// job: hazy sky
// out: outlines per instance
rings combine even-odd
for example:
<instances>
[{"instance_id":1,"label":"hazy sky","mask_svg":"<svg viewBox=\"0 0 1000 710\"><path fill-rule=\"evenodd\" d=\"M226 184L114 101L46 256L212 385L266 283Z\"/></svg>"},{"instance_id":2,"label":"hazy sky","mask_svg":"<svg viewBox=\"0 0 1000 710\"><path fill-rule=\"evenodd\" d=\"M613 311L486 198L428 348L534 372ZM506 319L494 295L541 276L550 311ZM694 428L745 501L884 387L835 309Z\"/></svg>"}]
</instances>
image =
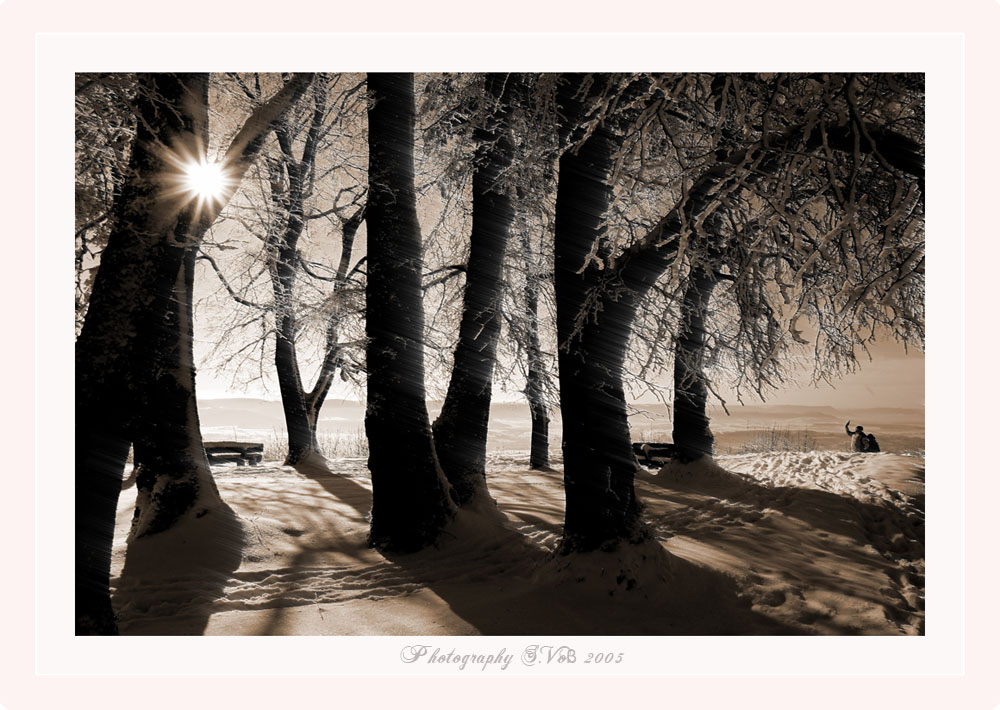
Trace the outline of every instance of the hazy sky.
<instances>
[{"instance_id":1,"label":"hazy sky","mask_svg":"<svg viewBox=\"0 0 1000 710\"><path fill-rule=\"evenodd\" d=\"M896 407L919 408L924 406L924 354L912 348L907 354L901 345L894 343L884 343L873 350L872 362L863 361L858 372L848 375L834 383L835 387L821 385L817 387L792 385L768 398L767 404L787 404L817 406L831 406L841 409L876 407Z\"/></svg>"},{"instance_id":2,"label":"hazy sky","mask_svg":"<svg viewBox=\"0 0 1000 710\"><path fill-rule=\"evenodd\" d=\"M896 407L919 408L924 406L924 354L912 348L907 355L901 345L885 342L873 350L873 362L864 361L859 371L835 382L833 387L825 385L814 387L804 384L789 383L787 388L768 397L766 404L814 406L830 406L842 409L880 407ZM253 397L275 400L279 398L276 384L267 393L259 384L244 392L233 389L229 375L220 376L202 367L197 374L198 397L205 399L228 397ZM345 398L356 399L358 395L338 381L339 388L335 388L329 395L331 399ZM517 393L496 393L495 399L503 401L519 401ZM736 405L735 396L724 388L719 389L730 405ZM746 399L744 404L760 404L756 399Z\"/></svg>"},{"instance_id":3,"label":"hazy sky","mask_svg":"<svg viewBox=\"0 0 1000 710\"><path fill-rule=\"evenodd\" d=\"M873 361L863 361L859 370L830 385L808 386L809 372L802 372L800 383L788 382L783 390L768 395L767 404L814 406L831 406L841 409L877 407L922 407L924 403L924 356L914 349L908 354L896 343L884 343L872 349ZM197 380L199 397L207 399L225 397L253 397L278 400L278 389L273 373L273 362L263 366L267 387L258 381L245 389L234 387L232 373L219 374L205 367L198 369ZM300 244L309 257L327 263L336 263L340 251L338 230L324 221L310 222ZM238 315L225 310L196 316L196 360L202 362L216 336L206 326L206 322L226 324L246 316L245 310ZM441 193L431 189L422 196L419 205L422 234L431 234L446 204ZM203 263L196 279L196 298L200 299L219 291L218 279ZM255 240L240 236L243 224L216 225L212 237L218 241L246 239L252 246L257 246ZM356 399L363 394L337 378L329 395L331 399L345 398ZM300 350L300 363L307 390L313 383L313 368L318 361ZM455 224L443 232L466 233L469 214L461 209L454 209ZM362 224L354 249L354 262L365 253L366 225ZM494 398L499 401L518 401L522 399L515 384L513 392L495 392ZM417 151L426 162L424 180L440 168L435 159ZM359 164L363 164L367 148L363 141L349 150ZM325 187L327 200L341 187L340 178L330 173L330 184ZM735 394L719 382L716 388L729 404L736 405ZM443 383L428 388L430 398L443 398ZM258 300L267 303L270 287L264 278ZM221 264L231 257L232 251L215 254ZM448 241L443 237L439 250L448 251ZM760 404L758 399L746 397L744 404ZM662 381L669 386L672 376L667 372ZM360 140L361 132L350 134L352 141ZM437 264L425 262L425 267L431 269ZM354 109L360 113L364 107L360 105ZM354 117L363 121L362 113ZM250 367L243 375L253 373Z\"/></svg>"}]
</instances>

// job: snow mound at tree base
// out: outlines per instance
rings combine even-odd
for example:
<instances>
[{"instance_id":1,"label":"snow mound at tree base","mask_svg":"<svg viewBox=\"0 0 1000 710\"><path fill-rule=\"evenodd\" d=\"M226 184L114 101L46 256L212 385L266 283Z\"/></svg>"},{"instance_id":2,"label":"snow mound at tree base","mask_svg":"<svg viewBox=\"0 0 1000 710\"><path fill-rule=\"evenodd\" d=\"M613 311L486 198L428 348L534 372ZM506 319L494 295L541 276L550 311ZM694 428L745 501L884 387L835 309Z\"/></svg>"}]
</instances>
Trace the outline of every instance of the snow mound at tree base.
<instances>
[{"instance_id":1,"label":"snow mound at tree base","mask_svg":"<svg viewBox=\"0 0 1000 710\"><path fill-rule=\"evenodd\" d=\"M665 552L660 544L650 539L637 544L621 543L611 550L598 550L565 554L554 553L536 571L533 576L534 583L542 585L576 585L598 596L609 596L634 592L636 596L648 597L650 590L656 590L676 577L678 570L677 559Z\"/></svg>"},{"instance_id":2,"label":"snow mound at tree base","mask_svg":"<svg viewBox=\"0 0 1000 710\"><path fill-rule=\"evenodd\" d=\"M784 634L797 632L753 610L751 599L740 593L733 577L681 558L665 550L659 542L648 539L637 544L623 543L613 549L553 555L535 571L531 582L537 594L549 593L563 610L571 610L579 625L575 633L627 634ZM640 629L635 626L638 618L644 619Z\"/></svg>"},{"instance_id":3,"label":"snow mound at tree base","mask_svg":"<svg viewBox=\"0 0 1000 710\"><path fill-rule=\"evenodd\" d=\"M227 505L218 501L212 505L196 505L173 527L165 531L136 538L130 542L121 575L117 580L116 603L120 617L145 616L198 615L199 604L214 601L227 583L232 572L240 567L246 537L243 523Z\"/></svg>"},{"instance_id":4,"label":"snow mound at tree base","mask_svg":"<svg viewBox=\"0 0 1000 710\"><path fill-rule=\"evenodd\" d=\"M695 487L705 492L739 491L745 489L750 480L746 477L723 468L711 456L703 456L695 461L687 462L672 460L663 465L655 475L645 474L656 485L672 488L686 488Z\"/></svg>"},{"instance_id":5,"label":"snow mound at tree base","mask_svg":"<svg viewBox=\"0 0 1000 710\"><path fill-rule=\"evenodd\" d=\"M303 472L330 473L328 463L323 455L314 451L306 451L301 455L299 459L292 467L299 471Z\"/></svg>"}]
</instances>

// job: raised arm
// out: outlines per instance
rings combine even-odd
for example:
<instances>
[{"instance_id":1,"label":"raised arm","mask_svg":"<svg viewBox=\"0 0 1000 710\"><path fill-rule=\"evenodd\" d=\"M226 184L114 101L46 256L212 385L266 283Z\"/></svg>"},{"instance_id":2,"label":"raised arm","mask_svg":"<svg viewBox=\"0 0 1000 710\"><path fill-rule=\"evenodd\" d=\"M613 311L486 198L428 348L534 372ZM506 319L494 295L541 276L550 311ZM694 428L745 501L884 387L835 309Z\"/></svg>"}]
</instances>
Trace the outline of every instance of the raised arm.
<instances>
[{"instance_id":1,"label":"raised arm","mask_svg":"<svg viewBox=\"0 0 1000 710\"><path fill-rule=\"evenodd\" d=\"M849 427L850 422L848 419L848 421L845 425L845 430L847 434L847 435L852 436L856 432L852 432Z\"/></svg>"}]
</instances>

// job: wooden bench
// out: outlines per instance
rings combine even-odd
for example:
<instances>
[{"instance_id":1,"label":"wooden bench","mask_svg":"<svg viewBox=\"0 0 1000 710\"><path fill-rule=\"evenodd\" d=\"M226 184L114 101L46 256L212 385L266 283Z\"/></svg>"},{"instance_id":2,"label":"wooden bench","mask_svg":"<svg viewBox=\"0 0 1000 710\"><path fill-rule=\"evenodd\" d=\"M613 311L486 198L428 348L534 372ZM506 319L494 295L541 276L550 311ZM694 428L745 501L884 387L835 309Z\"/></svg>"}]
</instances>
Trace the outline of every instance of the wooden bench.
<instances>
[{"instance_id":1,"label":"wooden bench","mask_svg":"<svg viewBox=\"0 0 1000 710\"><path fill-rule=\"evenodd\" d=\"M262 462L264 443L227 441L204 442L204 448L210 464L229 462L235 462L237 466L250 465L255 465Z\"/></svg>"},{"instance_id":2,"label":"wooden bench","mask_svg":"<svg viewBox=\"0 0 1000 710\"><path fill-rule=\"evenodd\" d=\"M682 458L676 448L674 444L666 443L642 442L636 442L632 444L634 454L639 463L648 468L652 468L659 469L666 463L671 460Z\"/></svg>"}]
</instances>

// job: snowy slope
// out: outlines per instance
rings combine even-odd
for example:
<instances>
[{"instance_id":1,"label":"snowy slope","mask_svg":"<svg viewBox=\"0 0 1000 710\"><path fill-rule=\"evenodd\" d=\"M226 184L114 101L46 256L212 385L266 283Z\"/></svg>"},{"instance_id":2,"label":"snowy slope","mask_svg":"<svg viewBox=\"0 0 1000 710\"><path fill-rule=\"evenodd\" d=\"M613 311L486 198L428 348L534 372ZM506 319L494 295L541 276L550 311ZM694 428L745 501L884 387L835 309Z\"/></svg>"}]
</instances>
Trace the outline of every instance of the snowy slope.
<instances>
[{"instance_id":1,"label":"snowy slope","mask_svg":"<svg viewBox=\"0 0 1000 710\"><path fill-rule=\"evenodd\" d=\"M659 537L670 551L686 559L733 575L756 608L804 632L833 633L922 633L924 593L923 461L890 454L851 454L838 451L721 457L719 467L669 466L648 480L663 493L646 500Z\"/></svg>"},{"instance_id":2,"label":"snowy slope","mask_svg":"<svg viewBox=\"0 0 1000 710\"><path fill-rule=\"evenodd\" d=\"M653 536L645 544L587 555L555 556L564 506L560 471L527 471L526 453L491 454L487 481L500 509L462 512L435 549L390 559L365 546L371 486L363 459L344 459L297 470L272 463L250 468L212 467L222 496L239 517L244 542L208 544L211 531L180 530L133 555L124 573L126 536L135 489L127 480L119 509L113 575L123 634L670 634L674 633L915 634L923 629L923 459L886 454L866 455L831 452L763 454L720 457L715 465L668 466L658 473L639 472L636 483ZM150 564L150 550L159 561L182 549L183 566ZM193 564L199 544L208 546L205 565Z\"/></svg>"}]
</instances>

